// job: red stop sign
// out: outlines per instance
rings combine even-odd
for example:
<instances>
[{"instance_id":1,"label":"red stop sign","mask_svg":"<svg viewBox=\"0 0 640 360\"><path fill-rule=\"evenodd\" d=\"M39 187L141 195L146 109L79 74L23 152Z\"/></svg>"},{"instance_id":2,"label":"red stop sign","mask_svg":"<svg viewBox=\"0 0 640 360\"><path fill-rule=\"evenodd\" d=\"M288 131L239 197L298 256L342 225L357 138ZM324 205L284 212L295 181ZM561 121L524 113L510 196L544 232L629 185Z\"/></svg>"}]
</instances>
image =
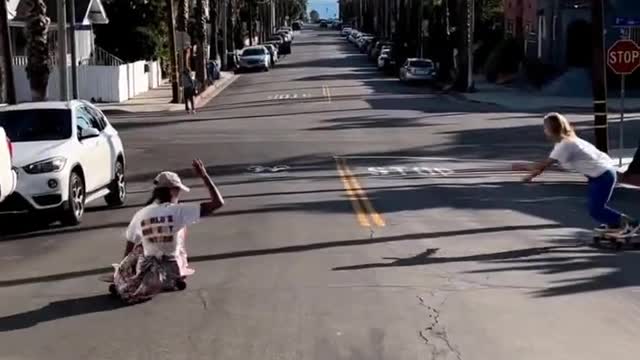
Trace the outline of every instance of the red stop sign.
<instances>
[{"instance_id":1,"label":"red stop sign","mask_svg":"<svg viewBox=\"0 0 640 360\"><path fill-rule=\"evenodd\" d=\"M628 75L633 73L640 65L640 47L632 40L618 40L609 48L607 56L607 62L609 66L616 74L623 75Z\"/></svg>"}]
</instances>

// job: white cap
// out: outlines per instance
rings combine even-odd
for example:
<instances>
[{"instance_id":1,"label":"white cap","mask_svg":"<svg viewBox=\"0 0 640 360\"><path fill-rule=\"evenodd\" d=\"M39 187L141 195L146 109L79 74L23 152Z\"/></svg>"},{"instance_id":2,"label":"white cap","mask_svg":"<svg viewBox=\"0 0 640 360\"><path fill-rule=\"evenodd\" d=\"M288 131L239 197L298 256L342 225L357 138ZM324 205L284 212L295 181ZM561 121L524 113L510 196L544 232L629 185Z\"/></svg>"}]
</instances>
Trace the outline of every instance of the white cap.
<instances>
[{"instance_id":1,"label":"white cap","mask_svg":"<svg viewBox=\"0 0 640 360\"><path fill-rule=\"evenodd\" d=\"M154 184L155 188L178 188L188 193L191 190L183 184L179 176L173 172L165 171L158 174L154 180Z\"/></svg>"}]
</instances>

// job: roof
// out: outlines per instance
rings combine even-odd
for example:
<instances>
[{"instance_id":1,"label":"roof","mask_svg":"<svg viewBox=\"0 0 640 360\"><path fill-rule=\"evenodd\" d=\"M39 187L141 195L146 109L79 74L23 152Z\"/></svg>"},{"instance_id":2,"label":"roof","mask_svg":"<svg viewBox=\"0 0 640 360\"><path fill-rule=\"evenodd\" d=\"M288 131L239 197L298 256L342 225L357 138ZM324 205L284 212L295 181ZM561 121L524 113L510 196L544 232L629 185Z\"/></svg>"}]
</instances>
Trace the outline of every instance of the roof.
<instances>
[{"instance_id":1,"label":"roof","mask_svg":"<svg viewBox=\"0 0 640 360\"><path fill-rule=\"evenodd\" d=\"M70 101L66 102L60 101L45 101L43 102L27 102L15 105L0 107L0 111L14 111L21 110L54 109L61 109L59 110L69 109L73 106L80 103L77 101Z\"/></svg>"},{"instance_id":2,"label":"roof","mask_svg":"<svg viewBox=\"0 0 640 360\"><path fill-rule=\"evenodd\" d=\"M75 22L78 24L92 23L99 24L103 24L108 22L108 18L100 0L74 0L75 8ZM26 22L28 18L28 13L30 9L29 4L32 0L8 0L18 2L15 13L15 17L11 21L17 21ZM57 13L56 0L43 0L47 8L47 15L53 24L57 22Z\"/></svg>"}]
</instances>

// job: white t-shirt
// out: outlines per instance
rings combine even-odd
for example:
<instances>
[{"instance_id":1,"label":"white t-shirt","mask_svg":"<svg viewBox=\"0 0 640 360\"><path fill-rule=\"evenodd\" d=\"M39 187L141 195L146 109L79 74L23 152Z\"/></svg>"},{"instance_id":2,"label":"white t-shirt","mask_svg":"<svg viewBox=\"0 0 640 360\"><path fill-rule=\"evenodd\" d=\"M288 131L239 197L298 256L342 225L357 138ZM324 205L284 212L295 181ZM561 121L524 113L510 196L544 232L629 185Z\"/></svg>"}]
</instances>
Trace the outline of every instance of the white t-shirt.
<instances>
[{"instance_id":1,"label":"white t-shirt","mask_svg":"<svg viewBox=\"0 0 640 360\"><path fill-rule=\"evenodd\" d=\"M607 154L600 151L592 144L580 138L576 137L575 138L565 139L556 144L549 157L558 161L563 168L576 171L586 176L593 178L598 177L608 170L613 169L613 161Z\"/></svg>"},{"instance_id":2,"label":"white t-shirt","mask_svg":"<svg viewBox=\"0 0 640 360\"><path fill-rule=\"evenodd\" d=\"M155 256L159 257L163 255L172 256L178 256L178 250L184 246L184 239L186 231L186 226L190 225L199 221L200 217L200 204L180 204L166 203L160 204L154 203L138 211L134 216L126 231L125 235L127 240L135 244L142 244L145 256Z\"/></svg>"}]
</instances>

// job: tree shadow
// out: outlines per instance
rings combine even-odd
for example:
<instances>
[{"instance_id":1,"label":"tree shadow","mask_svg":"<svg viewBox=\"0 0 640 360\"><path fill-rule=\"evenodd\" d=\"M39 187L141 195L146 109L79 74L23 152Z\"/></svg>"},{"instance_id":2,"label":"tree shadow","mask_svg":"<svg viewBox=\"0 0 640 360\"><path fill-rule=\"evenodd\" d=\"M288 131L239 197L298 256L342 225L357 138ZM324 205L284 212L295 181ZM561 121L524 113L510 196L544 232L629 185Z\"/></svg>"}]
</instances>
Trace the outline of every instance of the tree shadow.
<instances>
[{"instance_id":1,"label":"tree shadow","mask_svg":"<svg viewBox=\"0 0 640 360\"><path fill-rule=\"evenodd\" d=\"M117 301L106 295L95 295L95 296L57 301L52 302L41 308L26 312L3 317L0 317L0 332L7 332L29 328L45 322L54 321L70 317L102 312L115 310L126 306L121 301Z\"/></svg>"},{"instance_id":2,"label":"tree shadow","mask_svg":"<svg viewBox=\"0 0 640 360\"><path fill-rule=\"evenodd\" d=\"M324 249L368 245L393 242L412 241L457 236L463 236L476 234L505 232L523 230L539 230L561 228L558 224L534 224L530 225L521 225L475 228L446 231L406 234L378 237L319 242L260 249L244 250L213 254L189 256L189 263L226 260L249 257L304 252ZM5 280L0 280L0 288L29 284L64 280L113 272L113 267L100 268L24 278Z\"/></svg>"}]
</instances>

